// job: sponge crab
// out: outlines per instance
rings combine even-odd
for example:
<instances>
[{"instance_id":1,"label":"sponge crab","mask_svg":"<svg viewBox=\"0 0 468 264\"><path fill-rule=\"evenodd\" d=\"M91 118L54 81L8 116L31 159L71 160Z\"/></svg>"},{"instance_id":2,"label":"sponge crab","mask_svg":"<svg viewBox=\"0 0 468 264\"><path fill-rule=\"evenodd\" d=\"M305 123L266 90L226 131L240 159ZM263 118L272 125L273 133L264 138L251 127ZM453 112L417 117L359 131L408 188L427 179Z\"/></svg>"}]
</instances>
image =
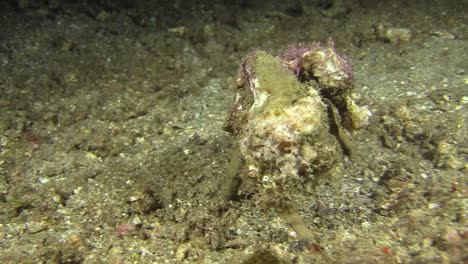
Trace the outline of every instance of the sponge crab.
<instances>
[{"instance_id":1,"label":"sponge crab","mask_svg":"<svg viewBox=\"0 0 468 264\"><path fill-rule=\"evenodd\" d=\"M354 79L349 61L346 57L338 54L331 39L326 46L316 43L306 46L302 45L290 47L280 55L276 57L264 51L256 50L244 57L239 67L235 101L228 116L225 126L226 130L232 133L237 140L238 152L243 159L246 170L242 179L246 181L254 181L255 191L263 203L275 208L279 216L288 222L297 233L313 241L313 235L293 208L293 196L304 191L315 182L317 175L330 170L339 164L343 153L348 154L352 153L351 140L343 127L342 118L350 120L351 128L357 129L367 126L371 113L367 108L358 106L351 98L351 93L354 87Z\"/></svg>"}]
</instances>

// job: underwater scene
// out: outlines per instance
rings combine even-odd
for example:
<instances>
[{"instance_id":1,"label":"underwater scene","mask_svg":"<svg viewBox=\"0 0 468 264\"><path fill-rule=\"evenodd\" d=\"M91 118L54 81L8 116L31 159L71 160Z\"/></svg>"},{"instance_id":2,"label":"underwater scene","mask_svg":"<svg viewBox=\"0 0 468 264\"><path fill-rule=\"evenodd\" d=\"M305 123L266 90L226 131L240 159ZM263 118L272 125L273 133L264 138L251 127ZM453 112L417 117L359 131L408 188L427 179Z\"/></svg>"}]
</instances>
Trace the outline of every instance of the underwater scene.
<instances>
[{"instance_id":1,"label":"underwater scene","mask_svg":"<svg viewBox=\"0 0 468 264\"><path fill-rule=\"evenodd\" d=\"M0 2L0 263L11 264L189 263L208 264L447 264L468 263L467 187L468 163L468 38L468 0L268 0L98 0L8 0Z\"/></svg>"}]
</instances>

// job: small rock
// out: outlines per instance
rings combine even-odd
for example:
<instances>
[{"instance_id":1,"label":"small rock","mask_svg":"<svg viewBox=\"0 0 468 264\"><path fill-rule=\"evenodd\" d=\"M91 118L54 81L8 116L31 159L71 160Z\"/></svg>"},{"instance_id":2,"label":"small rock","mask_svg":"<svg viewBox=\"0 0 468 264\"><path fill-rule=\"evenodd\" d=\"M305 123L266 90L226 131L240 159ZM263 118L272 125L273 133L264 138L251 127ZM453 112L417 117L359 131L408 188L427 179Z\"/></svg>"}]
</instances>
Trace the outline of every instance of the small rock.
<instances>
[{"instance_id":1,"label":"small rock","mask_svg":"<svg viewBox=\"0 0 468 264\"><path fill-rule=\"evenodd\" d=\"M405 28L389 27L385 27L381 24L380 24L375 27L376 34L379 39L387 41L394 45L401 44L410 40L412 36L412 34L411 30Z\"/></svg>"}]
</instances>

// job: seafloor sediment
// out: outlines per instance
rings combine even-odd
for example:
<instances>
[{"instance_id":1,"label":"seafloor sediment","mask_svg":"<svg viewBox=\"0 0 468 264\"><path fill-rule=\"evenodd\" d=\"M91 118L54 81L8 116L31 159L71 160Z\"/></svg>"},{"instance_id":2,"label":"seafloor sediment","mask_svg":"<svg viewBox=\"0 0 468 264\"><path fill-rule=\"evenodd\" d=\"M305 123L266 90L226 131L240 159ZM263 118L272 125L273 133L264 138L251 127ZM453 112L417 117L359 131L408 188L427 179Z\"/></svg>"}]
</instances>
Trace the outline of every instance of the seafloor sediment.
<instances>
[{"instance_id":1,"label":"seafloor sediment","mask_svg":"<svg viewBox=\"0 0 468 264\"><path fill-rule=\"evenodd\" d=\"M95 1L11 1L0 2L0 263L462 263L467 261L466 195L467 153L467 105L468 101L466 1L322 1ZM330 128L346 133L348 152L340 153L339 164L328 171L314 172L313 179L290 195L295 209L314 236L314 243L302 237L257 192L262 176L249 180L248 169L236 153L236 139L222 129L235 98L238 68L243 57L257 48L278 55L290 45L326 42L332 38L338 52L348 57L354 76L353 101L373 112L368 125L360 130L351 129L345 124L331 124Z\"/></svg>"}]
</instances>

